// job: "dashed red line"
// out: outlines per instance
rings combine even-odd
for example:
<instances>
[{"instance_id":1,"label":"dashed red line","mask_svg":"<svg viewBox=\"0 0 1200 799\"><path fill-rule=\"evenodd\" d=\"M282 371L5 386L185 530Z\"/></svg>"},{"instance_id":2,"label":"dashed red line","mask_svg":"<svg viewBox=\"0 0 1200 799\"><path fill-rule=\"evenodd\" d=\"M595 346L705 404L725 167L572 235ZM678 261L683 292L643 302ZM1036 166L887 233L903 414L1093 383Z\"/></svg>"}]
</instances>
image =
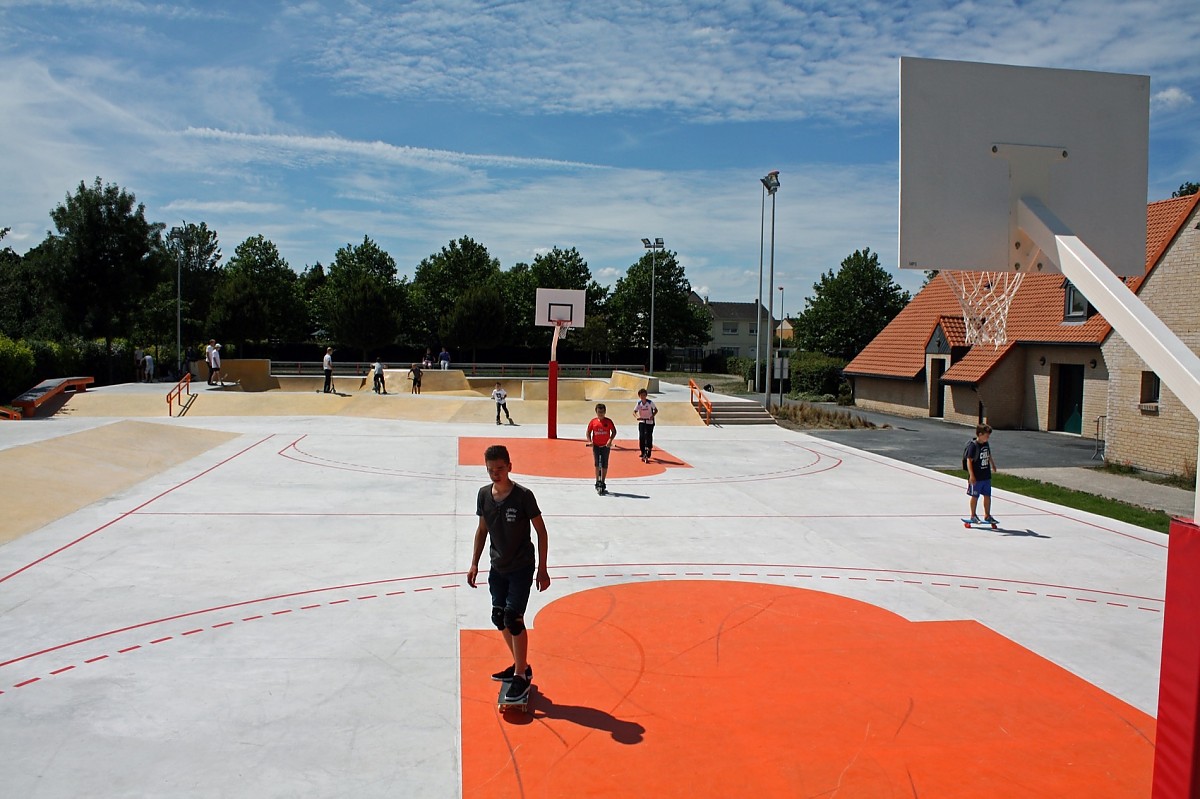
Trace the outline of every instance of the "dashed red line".
<instances>
[{"instance_id":1,"label":"dashed red line","mask_svg":"<svg viewBox=\"0 0 1200 799\"><path fill-rule=\"evenodd\" d=\"M177 637L193 636L209 629L216 630L234 625L237 621L230 620L214 624L207 628L196 628L184 631L176 635L163 636L149 641L147 645L156 645L170 641ZM987 591L1062 599L1073 598L1062 594L1042 593L1027 590L988 586ZM872 580L882 583L902 583L910 585L925 585L924 581L883 577L847 576L848 581L866 582ZM718 577L732 576L731 572L686 571L683 576L695 577L707 574ZM597 573L555 576L555 580L586 579L596 579ZM50 676L60 675L76 669L76 665L67 665L48 672ZM119 655L143 649L143 644L135 644L116 650ZM109 659L110 654L102 654L81 661L87 665ZM42 677L34 677L16 684L15 689L39 682ZM279 616L292 613L295 608L285 608L270 612L269 616ZM1131 604L1105 600L1104 605L1115 607L1130 608ZM242 618L243 623L266 618L263 613ZM1076 601L1092 604L1100 604L1100 600L1077 596ZM777 572L768 572L764 576L784 579L790 575ZM329 601L328 605L347 604L353 600L346 598ZM627 574L607 572L602 576L610 578L625 578ZM319 603L300 606L300 610L316 609L325 606ZM1163 612L1158 608L1137 606L1138 610L1156 613ZM431 592L435 587L412 588L411 593ZM952 583L930 581L930 585L941 587L953 587ZM390 591L383 596L398 596L410 592L404 590ZM633 572L628 576L639 577L651 577L651 572ZM814 574L804 573L793 573L792 578L812 578ZM359 601L379 598L379 593L357 597ZM657 576L666 577L679 576L680 572L659 572ZM958 584L959 588L979 590L981 586L968 584ZM820 574L821 579L841 579L842 575ZM739 572L738 576L759 577L759 572ZM442 584L441 589L458 589L460 584Z\"/></svg>"}]
</instances>

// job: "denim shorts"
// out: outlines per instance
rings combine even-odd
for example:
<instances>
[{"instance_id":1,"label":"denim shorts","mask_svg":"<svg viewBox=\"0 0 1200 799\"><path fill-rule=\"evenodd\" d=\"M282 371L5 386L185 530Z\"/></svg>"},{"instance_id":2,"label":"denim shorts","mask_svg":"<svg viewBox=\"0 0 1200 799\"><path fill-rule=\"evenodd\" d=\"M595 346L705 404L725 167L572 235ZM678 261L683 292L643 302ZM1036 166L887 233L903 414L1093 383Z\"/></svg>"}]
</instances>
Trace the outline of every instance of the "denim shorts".
<instances>
[{"instance_id":1,"label":"denim shorts","mask_svg":"<svg viewBox=\"0 0 1200 799\"><path fill-rule=\"evenodd\" d=\"M488 582L493 607L511 609L515 615L523 615L526 610L532 586L535 569L534 564L527 567L508 572L489 571Z\"/></svg>"}]
</instances>

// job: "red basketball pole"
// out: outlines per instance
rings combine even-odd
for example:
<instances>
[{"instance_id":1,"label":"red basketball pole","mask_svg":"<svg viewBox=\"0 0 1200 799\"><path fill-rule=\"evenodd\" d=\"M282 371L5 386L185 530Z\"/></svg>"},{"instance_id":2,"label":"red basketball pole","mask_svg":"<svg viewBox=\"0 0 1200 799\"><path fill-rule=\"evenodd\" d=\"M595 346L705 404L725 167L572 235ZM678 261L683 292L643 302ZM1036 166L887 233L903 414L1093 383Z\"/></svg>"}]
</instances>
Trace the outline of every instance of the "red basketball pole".
<instances>
[{"instance_id":1,"label":"red basketball pole","mask_svg":"<svg viewBox=\"0 0 1200 799\"><path fill-rule=\"evenodd\" d=\"M552 341L550 360L548 364L548 396L547 419L547 439L557 439L557 418L558 374L557 347L563 322L555 323Z\"/></svg>"},{"instance_id":2,"label":"red basketball pole","mask_svg":"<svg viewBox=\"0 0 1200 799\"><path fill-rule=\"evenodd\" d=\"M1172 519L1170 529L1160 670L1160 684L1152 790L1152 799L1193 799L1200 795L1200 528L1193 519Z\"/></svg>"}]
</instances>

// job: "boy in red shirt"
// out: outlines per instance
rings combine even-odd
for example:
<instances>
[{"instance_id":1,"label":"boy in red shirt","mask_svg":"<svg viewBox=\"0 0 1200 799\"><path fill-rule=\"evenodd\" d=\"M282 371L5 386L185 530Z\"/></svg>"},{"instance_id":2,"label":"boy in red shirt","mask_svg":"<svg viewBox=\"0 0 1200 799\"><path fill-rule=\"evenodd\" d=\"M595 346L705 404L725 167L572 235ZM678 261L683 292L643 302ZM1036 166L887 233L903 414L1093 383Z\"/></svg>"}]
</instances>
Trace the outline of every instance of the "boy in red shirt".
<instances>
[{"instance_id":1,"label":"boy in red shirt","mask_svg":"<svg viewBox=\"0 0 1200 799\"><path fill-rule=\"evenodd\" d=\"M612 420L606 417L606 407L603 403L595 405L596 417L590 421L587 428L587 436L588 446L593 447L594 462L596 470L596 489L599 494L606 494L605 480L608 468L610 451L617 432L616 427Z\"/></svg>"}]
</instances>

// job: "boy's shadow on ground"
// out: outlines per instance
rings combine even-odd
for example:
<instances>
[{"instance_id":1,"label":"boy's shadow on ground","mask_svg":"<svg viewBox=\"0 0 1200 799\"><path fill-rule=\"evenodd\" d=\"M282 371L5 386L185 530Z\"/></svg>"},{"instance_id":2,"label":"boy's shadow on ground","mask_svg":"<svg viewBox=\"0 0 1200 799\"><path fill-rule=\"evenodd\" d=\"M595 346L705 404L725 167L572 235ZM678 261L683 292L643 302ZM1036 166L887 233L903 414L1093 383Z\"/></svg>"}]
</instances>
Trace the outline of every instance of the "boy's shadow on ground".
<instances>
[{"instance_id":1,"label":"boy's shadow on ground","mask_svg":"<svg viewBox=\"0 0 1200 799\"><path fill-rule=\"evenodd\" d=\"M609 490L604 495L616 498L648 499L651 497L645 495L640 495L629 493L617 492Z\"/></svg>"},{"instance_id":2,"label":"boy's shadow on ground","mask_svg":"<svg viewBox=\"0 0 1200 799\"><path fill-rule=\"evenodd\" d=\"M1047 535L1041 534L1028 528L1024 530L1008 529L1000 527L992 531L1001 535L1011 537L1028 537L1050 539L1051 537Z\"/></svg>"},{"instance_id":3,"label":"boy's shadow on ground","mask_svg":"<svg viewBox=\"0 0 1200 799\"><path fill-rule=\"evenodd\" d=\"M609 733L613 740L621 744L630 745L643 743L645 728L640 724L619 719L606 712L594 708L588 707L555 704L552 700L539 691L531 697L530 714L510 715L505 718L513 724L529 724L536 720L548 719L565 721L587 728Z\"/></svg>"}]
</instances>

